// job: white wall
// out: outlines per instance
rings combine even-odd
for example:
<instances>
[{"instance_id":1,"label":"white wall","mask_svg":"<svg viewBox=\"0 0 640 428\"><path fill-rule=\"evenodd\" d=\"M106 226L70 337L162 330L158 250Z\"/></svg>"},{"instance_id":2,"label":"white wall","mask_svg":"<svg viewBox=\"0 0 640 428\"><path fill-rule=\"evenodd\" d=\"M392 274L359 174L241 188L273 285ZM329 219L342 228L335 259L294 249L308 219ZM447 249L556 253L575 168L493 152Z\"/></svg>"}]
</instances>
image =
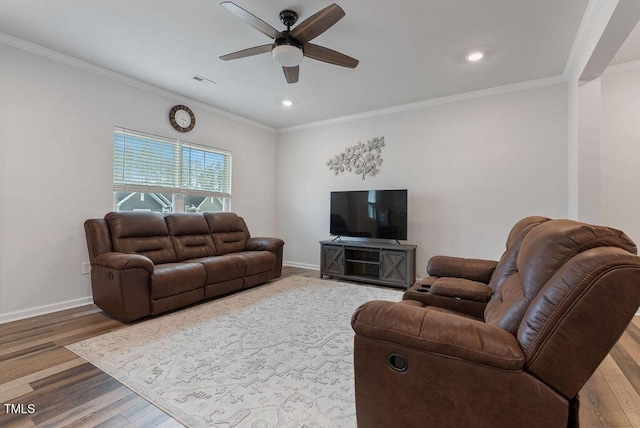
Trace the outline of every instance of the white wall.
<instances>
[{"instance_id":1,"label":"white wall","mask_svg":"<svg viewBox=\"0 0 640 428\"><path fill-rule=\"evenodd\" d=\"M276 225L273 203L275 195L276 133L192 105L197 121L195 129L187 135L178 134L169 123L168 112L178 101L158 92L148 91L0 43L1 70L0 91L2 98L0 114L0 230L0 321L90 300L90 276L80 274L80 263L88 259L83 227L84 220L102 216L112 209L112 167L113 127L118 126L171 137L181 137L191 142L229 150L233 153L233 210L244 216L253 235L275 235Z\"/></svg>"},{"instance_id":2,"label":"white wall","mask_svg":"<svg viewBox=\"0 0 640 428\"><path fill-rule=\"evenodd\" d=\"M285 261L314 267L319 265L319 240L328 238L330 190L341 190L408 188L409 193L409 243L418 244L417 273L423 276L428 256L443 254L496 259L503 252L508 231L517 220L528 215L544 215L557 218L567 216L567 101L566 84L551 85L336 124L279 133L277 147L278 169L278 235L286 241ZM386 144L383 153L384 162L379 175L362 180L352 172L334 176L325 164L328 159L359 141L363 142L377 136L385 136Z\"/></svg>"},{"instance_id":3,"label":"white wall","mask_svg":"<svg viewBox=\"0 0 640 428\"><path fill-rule=\"evenodd\" d=\"M589 0L571 52L566 65L564 74L568 80L567 102L568 106L567 134L568 140L568 217L577 220L597 219L601 213L595 212L598 190L592 191L587 185L594 183L598 174L589 170L597 164L589 157L597 151L597 140L587 133L588 119L586 112L593 113L592 109L598 106L597 93L593 86L587 87L580 80L593 57L593 64L600 63L602 57L613 55L618 48L611 43L599 45L600 40L609 25L615 28L615 23L611 23L611 19L619 3L619 0Z\"/></svg>"},{"instance_id":4,"label":"white wall","mask_svg":"<svg viewBox=\"0 0 640 428\"><path fill-rule=\"evenodd\" d=\"M6 130L7 102L0 102L0 195L4 195L6 191L6 176L5 172L9 164L6 154L7 145ZM4 259L5 247L4 243L5 239L4 227L5 209L4 210L5 202L0 199L0 276L4 269ZM8 61L2 61L2 45L0 45L0 100L6 100L8 90L7 85L2 84L2 82L8 81ZM0 278L0 306L6 298L3 289L1 275Z\"/></svg>"},{"instance_id":5,"label":"white wall","mask_svg":"<svg viewBox=\"0 0 640 428\"><path fill-rule=\"evenodd\" d=\"M640 68L628 71L602 75L602 131L602 207L603 223L624 230L635 242L640 244L640 223L639 219L640 205Z\"/></svg>"},{"instance_id":6,"label":"white wall","mask_svg":"<svg viewBox=\"0 0 640 428\"><path fill-rule=\"evenodd\" d=\"M577 220L595 224L602 224L601 198L601 80L598 78L587 82L580 81L578 89L578 125L577 129L579 145L577 149L577 158L578 162L577 177L578 186L577 190L578 200Z\"/></svg>"}]
</instances>

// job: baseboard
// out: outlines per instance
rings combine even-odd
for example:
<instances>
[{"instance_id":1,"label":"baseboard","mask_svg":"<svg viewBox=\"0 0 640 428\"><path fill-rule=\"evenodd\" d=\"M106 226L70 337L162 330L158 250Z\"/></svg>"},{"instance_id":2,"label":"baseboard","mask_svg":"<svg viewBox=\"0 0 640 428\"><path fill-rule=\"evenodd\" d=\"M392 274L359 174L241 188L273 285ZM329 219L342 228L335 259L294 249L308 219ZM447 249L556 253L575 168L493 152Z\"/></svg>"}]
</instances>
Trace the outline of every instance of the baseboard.
<instances>
[{"instance_id":1,"label":"baseboard","mask_svg":"<svg viewBox=\"0 0 640 428\"><path fill-rule=\"evenodd\" d=\"M299 268L309 269L318 271L320 270L320 266L311 264L301 263L289 261L283 261L283 265L285 266Z\"/></svg>"},{"instance_id":2,"label":"baseboard","mask_svg":"<svg viewBox=\"0 0 640 428\"><path fill-rule=\"evenodd\" d=\"M4 314L0 314L0 324L4 324L10 322L47 314L86 305L94 303L92 296L87 296L87 297L75 299L63 302L47 305L11 312ZM319 265L315 265L288 261L283 261L283 265L291 267L309 269L319 271ZM636 312L635 316L640 316L640 309Z\"/></svg>"},{"instance_id":3,"label":"baseboard","mask_svg":"<svg viewBox=\"0 0 640 428\"><path fill-rule=\"evenodd\" d=\"M26 309L2 314L0 314L0 324L1 324L47 314L86 305L93 303L93 299L91 295L86 297L70 300L53 304L45 305Z\"/></svg>"}]
</instances>

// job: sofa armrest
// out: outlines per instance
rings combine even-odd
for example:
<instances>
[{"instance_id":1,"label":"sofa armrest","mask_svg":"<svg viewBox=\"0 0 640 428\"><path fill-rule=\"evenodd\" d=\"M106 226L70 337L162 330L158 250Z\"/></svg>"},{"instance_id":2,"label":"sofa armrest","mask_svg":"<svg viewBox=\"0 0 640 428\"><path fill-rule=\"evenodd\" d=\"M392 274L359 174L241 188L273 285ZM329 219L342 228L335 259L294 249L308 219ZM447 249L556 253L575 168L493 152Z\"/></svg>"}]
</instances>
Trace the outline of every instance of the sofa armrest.
<instances>
[{"instance_id":1,"label":"sofa armrest","mask_svg":"<svg viewBox=\"0 0 640 428\"><path fill-rule=\"evenodd\" d=\"M484 319L484 312L488 303L452 297L439 295L431 293L429 288L423 288L418 285L414 285L402 295L403 301L411 300L420 302L424 306L434 306L446 309L466 315L470 315L480 319Z\"/></svg>"},{"instance_id":2,"label":"sofa armrest","mask_svg":"<svg viewBox=\"0 0 640 428\"><path fill-rule=\"evenodd\" d=\"M352 327L357 334L373 339L397 344L420 350L506 370L519 370L524 367L525 359L524 354L515 337L506 331L483 322L449 313L400 303L381 301L370 301L360 306L352 315Z\"/></svg>"},{"instance_id":3,"label":"sofa armrest","mask_svg":"<svg viewBox=\"0 0 640 428\"><path fill-rule=\"evenodd\" d=\"M150 279L154 269L153 262L147 257L136 254L128 254L116 252L107 252L96 256L92 264L91 279L93 299L95 304L105 312L118 319L128 322L147 316L151 314Z\"/></svg>"},{"instance_id":4,"label":"sofa armrest","mask_svg":"<svg viewBox=\"0 0 640 428\"><path fill-rule=\"evenodd\" d=\"M452 277L463 278L488 284L498 262L496 261L480 259L471 259L447 256L432 256L428 262L427 267L427 271L429 275L439 277Z\"/></svg>"},{"instance_id":5,"label":"sofa armrest","mask_svg":"<svg viewBox=\"0 0 640 428\"><path fill-rule=\"evenodd\" d=\"M284 241L278 238L262 237L254 237L247 240L246 250L251 251L265 251L276 252L280 248L284 246Z\"/></svg>"},{"instance_id":6,"label":"sofa armrest","mask_svg":"<svg viewBox=\"0 0 640 428\"><path fill-rule=\"evenodd\" d=\"M484 303L488 302L492 295L493 291L486 283L455 277L440 277L431 284L429 292L436 295L451 297L459 299L471 300Z\"/></svg>"},{"instance_id":7,"label":"sofa armrest","mask_svg":"<svg viewBox=\"0 0 640 428\"><path fill-rule=\"evenodd\" d=\"M94 265L97 265L118 270L133 269L143 269L150 273L153 273L154 265L152 261L147 257L137 254L128 254L116 252L108 252L98 255L94 260Z\"/></svg>"}]
</instances>

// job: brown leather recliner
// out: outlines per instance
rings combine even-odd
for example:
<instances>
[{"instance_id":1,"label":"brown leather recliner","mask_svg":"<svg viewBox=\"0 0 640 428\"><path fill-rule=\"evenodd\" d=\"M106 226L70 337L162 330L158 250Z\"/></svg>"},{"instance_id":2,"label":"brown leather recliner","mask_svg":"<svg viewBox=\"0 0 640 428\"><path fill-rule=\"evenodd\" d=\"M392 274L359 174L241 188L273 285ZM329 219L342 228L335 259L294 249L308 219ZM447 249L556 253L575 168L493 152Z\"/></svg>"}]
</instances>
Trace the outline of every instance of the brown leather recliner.
<instances>
[{"instance_id":1,"label":"brown leather recliner","mask_svg":"<svg viewBox=\"0 0 640 428\"><path fill-rule=\"evenodd\" d=\"M523 240L531 230L550 219L546 217L536 216L530 216L522 219L515 224L509 233L506 244L506 249L499 261L445 256L440 255L431 257L427 264L427 270L428 276L419 280L405 292L402 299L422 301L425 305L438 306L465 313L478 317L482 317L487 303L494 293L498 291L505 280L516 271L515 262Z\"/></svg>"},{"instance_id":2,"label":"brown leather recliner","mask_svg":"<svg viewBox=\"0 0 640 428\"><path fill-rule=\"evenodd\" d=\"M481 318L412 300L397 302L373 301L360 306L353 315L356 404L358 426L364 428L397 426L408 427L555 427L578 426L579 391L624 331L640 304L640 258L636 257L637 248L626 235L614 229L566 220L550 220L536 227L523 240L516 262L516 272L507 278L489 302Z\"/></svg>"}]
</instances>

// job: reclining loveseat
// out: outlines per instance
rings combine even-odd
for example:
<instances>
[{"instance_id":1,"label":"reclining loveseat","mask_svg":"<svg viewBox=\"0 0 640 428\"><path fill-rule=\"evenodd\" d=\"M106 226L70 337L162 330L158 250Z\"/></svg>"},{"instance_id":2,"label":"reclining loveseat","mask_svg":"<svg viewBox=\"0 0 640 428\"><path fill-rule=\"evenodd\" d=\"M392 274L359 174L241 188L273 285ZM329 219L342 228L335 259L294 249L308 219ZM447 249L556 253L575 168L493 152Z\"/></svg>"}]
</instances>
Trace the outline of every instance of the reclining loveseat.
<instances>
[{"instance_id":1,"label":"reclining loveseat","mask_svg":"<svg viewBox=\"0 0 640 428\"><path fill-rule=\"evenodd\" d=\"M567 220L547 220L533 227L522 240L512 271L494 291L479 317L447 305L448 300L414 300L413 295L426 296L430 293L408 292L402 302L370 301L359 307L353 315L356 410L358 426L372 428L395 426L410 427L579 427L579 391L606 356L630 322L640 303L640 261L635 244L623 233L615 229Z\"/></svg>"},{"instance_id":2,"label":"reclining loveseat","mask_svg":"<svg viewBox=\"0 0 640 428\"><path fill-rule=\"evenodd\" d=\"M427 306L440 306L479 317L483 316L487 303L494 294L499 292L502 285L511 275L517 271L516 262L523 240L535 227L550 220L548 217L530 216L522 219L515 224L508 235L506 243L506 249L498 261L437 255L430 258L427 264L427 270L428 276L417 281L403 295L403 300L416 300L422 302Z\"/></svg>"},{"instance_id":3,"label":"reclining loveseat","mask_svg":"<svg viewBox=\"0 0 640 428\"><path fill-rule=\"evenodd\" d=\"M110 212L102 219L89 219L84 224L91 267L91 279L94 303L111 316L127 322L176 309L210 298L255 286L281 276L284 240L276 238L252 238L244 220L235 213L181 213L163 214L151 212Z\"/></svg>"}]
</instances>

